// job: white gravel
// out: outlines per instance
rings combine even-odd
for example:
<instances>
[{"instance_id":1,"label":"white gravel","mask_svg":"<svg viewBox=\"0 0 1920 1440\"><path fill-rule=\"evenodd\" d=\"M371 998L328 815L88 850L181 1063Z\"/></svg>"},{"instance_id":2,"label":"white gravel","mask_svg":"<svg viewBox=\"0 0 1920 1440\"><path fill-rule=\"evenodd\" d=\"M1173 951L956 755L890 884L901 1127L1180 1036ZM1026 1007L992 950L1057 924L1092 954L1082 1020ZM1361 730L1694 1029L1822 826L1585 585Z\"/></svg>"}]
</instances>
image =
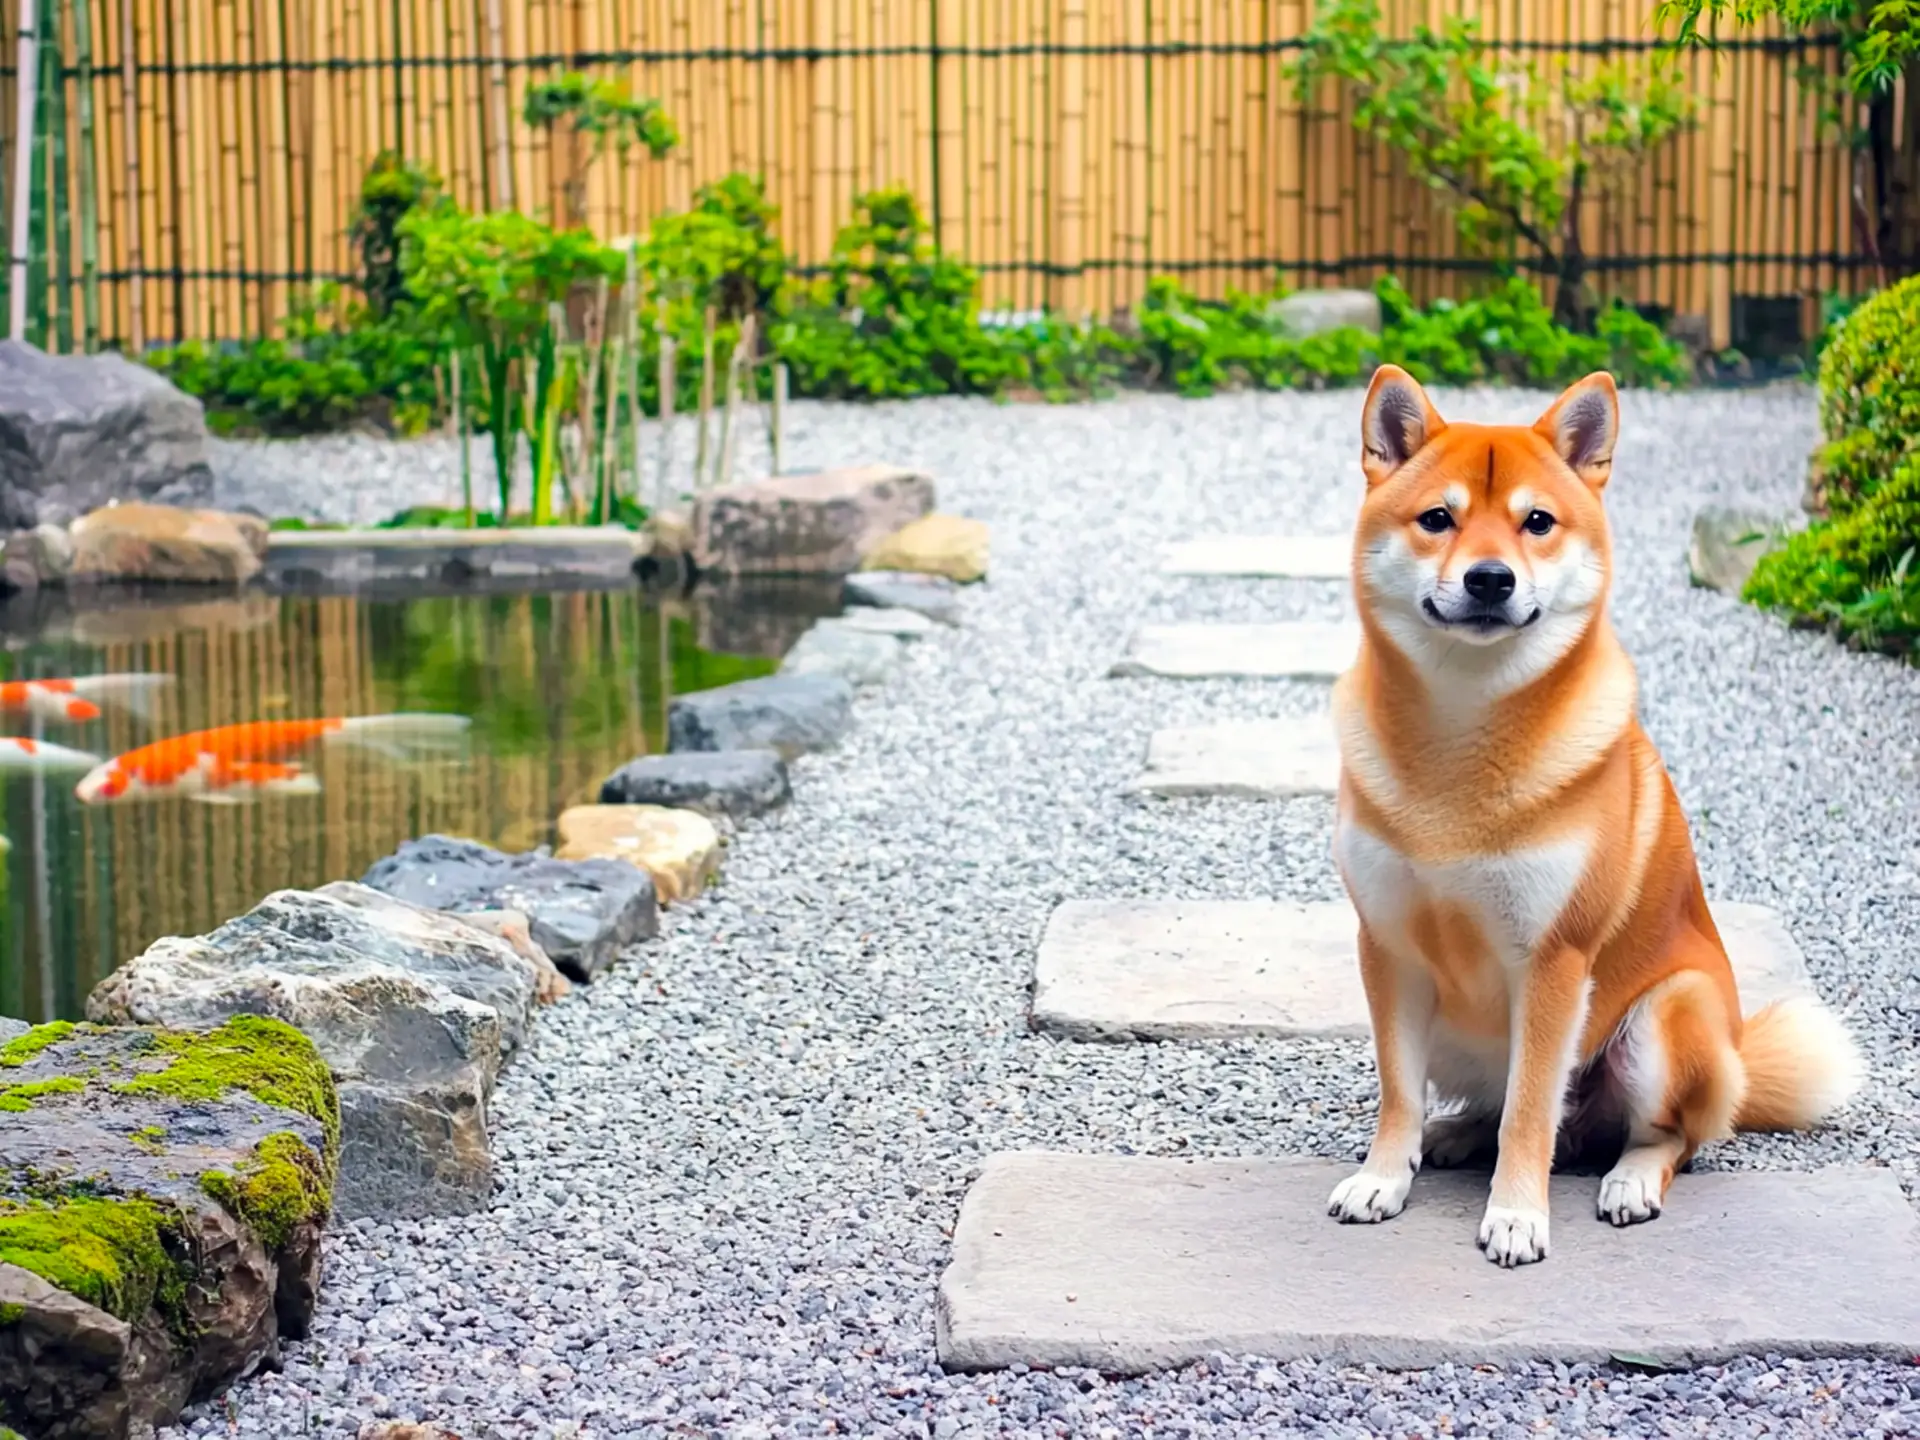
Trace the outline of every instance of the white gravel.
<instances>
[{"instance_id":1,"label":"white gravel","mask_svg":"<svg viewBox=\"0 0 1920 1440\"><path fill-rule=\"evenodd\" d=\"M1365 1043L1285 1041L1091 1047L1036 1038L1023 1023L1033 945L1053 904L1077 896L1336 897L1327 801L1147 801L1119 795L1157 725L1306 709L1307 686L1102 678L1136 622L1333 615L1337 586L1161 578L1152 569L1161 542L1202 531L1341 528L1357 508L1357 392L1025 408L970 402L795 409L795 459L826 464L884 458L931 467L944 503L993 525L993 579L967 595L966 628L928 637L858 709L857 733L838 753L796 765L794 805L735 838L724 885L611 976L554 1008L497 1098L502 1189L490 1214L466 1220L359 1226L334 1237L315 1339L174 1434L347 1437L374 1415L440 1420L469 1439L694 1435L1427 1436L1920 1434L1920 1369L1885 1364L1748 1362L1664 1377L1582 1366L1397 1373L1231 1357L1143 1381L1064 1373L945 1377L933 1359L933 1294L961 1197L984 1155L1017 1146L1154 1154L1359 1154L1375 1096ZM1817 1136L1746 1138L1710 1149L1702 1167L1891 1166L1911 1196L1920 1180L1920 807L1914 804L1920 673L1782 627L1685 581L1687 519L1709 497L1794 505L1816 425L1808 392L1778 389L1629 398L1611 499L1621 564L1615 612L1642 674L1644 715L1692 813L1710 894L1778 905L1873 1059L1866 1096ZM1446 412L1531 419L1546 397L1499 393L1438 396Z\"/></svg>"}]
</instances>

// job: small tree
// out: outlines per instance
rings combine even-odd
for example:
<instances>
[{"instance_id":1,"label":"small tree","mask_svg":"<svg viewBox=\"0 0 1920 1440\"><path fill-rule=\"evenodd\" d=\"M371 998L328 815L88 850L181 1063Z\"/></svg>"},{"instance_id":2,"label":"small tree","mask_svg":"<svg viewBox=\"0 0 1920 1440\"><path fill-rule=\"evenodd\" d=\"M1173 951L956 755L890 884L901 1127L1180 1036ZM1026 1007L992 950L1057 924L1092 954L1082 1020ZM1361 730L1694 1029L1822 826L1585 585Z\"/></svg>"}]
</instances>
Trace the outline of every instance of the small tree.
<instances>
[{"instance_id":1,"label":"small tree","mask_svg":"<svg viewBox=\"0 0 1920 1440\"><path fill-rule=\"evenodd\" d=\"M1682 41L1711 44L1712 22L1725 15L1748 27L1772 18L1788 28L1838 38L1847 64L1837 76L1809 68L1802 75L1828 98L1828 118L1838 126L1855 154L1854 210L1862 244L1881 268L1881 282L1920 271L1920 102L1920 7L1907 0L1659 0L1656 19L1677 24Z\"/></svg>"},{"instance_id":2,"label":"small tree","mask_svg":"<svg viewBox=\"0 0 1920 1440\"><path fill-rule=\"evenodd\" d=\"M1435 189L1451 207L1460 241L1469 253L1523 261L1557 280L1554 317L1569 328L1589 330L1597 305L1586 282L1588 266L1580 235L1584 203L1595 191L1621 188L1648 154L1693 121L1693 106L1672 58L1658 58L1637 67L1618 61L1579 76L1564 61L1547 67L1503 61L1472 20L1450 19L1439 31L1417 26L1406 41L1385 38L1376 0L1334 0L1318 9L1294 73L1304 101L1326 80L1342 82L1354 93L1356 126L1403 156L1413 177Z\"/></svg>"},{"instance_id":3,"label":"small tree","mask_svg":"<svg viewBox=\"0 0 1920 1440\"><path fill-rule=\"evenodd\" d=\"M553 220L556 226L572 228L586 224L586 168L611 149L623 157L636 145L643 145L654 159L664 156L679 142L678 130L656 100L632 97L624 86L612 80L596 80L578 71L566 71L549 80L529 85L522 112L525 123L553 134L564 128L569 144L564 163L555 164L558 203ZM581 140L588 142L589 154L583 159L579 152Z\"/></svg>"}]
</instances>

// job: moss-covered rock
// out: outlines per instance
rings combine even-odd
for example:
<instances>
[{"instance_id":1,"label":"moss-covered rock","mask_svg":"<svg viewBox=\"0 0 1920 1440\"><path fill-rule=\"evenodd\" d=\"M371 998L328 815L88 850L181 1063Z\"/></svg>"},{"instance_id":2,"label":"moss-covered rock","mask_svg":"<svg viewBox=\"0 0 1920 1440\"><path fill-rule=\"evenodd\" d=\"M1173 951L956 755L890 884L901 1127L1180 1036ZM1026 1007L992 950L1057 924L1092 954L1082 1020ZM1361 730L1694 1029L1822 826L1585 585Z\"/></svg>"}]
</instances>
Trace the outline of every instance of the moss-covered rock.
<instances>
[{"instance_id":1,"label":"moss-covered rock","mask_svg":"<svg viewBox=\"0 0 1920 1440\"><path fill-rule=\"evenodd\" d=\"M339 1108L327 1067L301 1033L272 1019L241 1015L203 1034L68 1025L40 1027L5 1048L0 1131L0 1416L43 1440L123 1435L139 1424L165 1424L189 1400L272 1358L283 1337L304 1335L317 1289L320 1230L327 1219L339 1141Z\"/></svg>"}]
</instances>

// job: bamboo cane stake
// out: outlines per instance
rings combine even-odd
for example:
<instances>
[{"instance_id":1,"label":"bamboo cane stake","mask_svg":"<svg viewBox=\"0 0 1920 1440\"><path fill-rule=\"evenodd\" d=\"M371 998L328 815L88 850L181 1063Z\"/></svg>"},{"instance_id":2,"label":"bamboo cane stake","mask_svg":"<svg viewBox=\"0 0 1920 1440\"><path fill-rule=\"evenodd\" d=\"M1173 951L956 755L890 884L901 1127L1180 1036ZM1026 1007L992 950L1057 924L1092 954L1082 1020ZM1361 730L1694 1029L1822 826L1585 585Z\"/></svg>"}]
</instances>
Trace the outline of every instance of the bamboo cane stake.
<instances>
[{"instance_id":1,"label":"bamboo cane stake","mask_svg":"<svg viewBox=\"0 0 1920 1440\"><path fill-rule=\"evenodd\" d=\"M495 198L495 207L502 209L514 209L514 182L512 145L507 98L507 82L501 6L501 0L487 0L487 20L489 36L489 105L495 142L498 192Z\"/></svg>"},{"instance_id":2,"label":"bamboo cane stake","mask_svg":"<svg viewBox=\"0 0 1920 1440\"><path fill-rule=\"evenodd\" d=\"M710 454L710 421L714 400L714 359L716 340L716 316L714 308L710 306L705 309L703 320L702 366L698 396L698 412L693 484L693 493L698 494L706 485Z\"/></svg>"},{"instance_id":3,"label":"bamboo cane stake","mask_svg":"<svg viewBox=\"0 0 1920 1440\"><path fill-rule=\"evenodd\" d=\"M581 446L584 451L583 488L587 485L604 486L603 448L595 442L595 408L598 397L605 350L607 328L605 322L609 300L609 281L602 275L596 283L593 299L585 318L585 344L587 360L585 383L577 397ZM573 496L576 522L580 517L578 509L584 502L584 496Z\"/></svg>"},{"instance_id":4,"label":"bamboo cane stake","mask_svg":"<svg viewBox=\"0 0 1920 1440\"><path fill-rule=\"evenodd\" d=\"M677 341L667 329L665 307L663 302L656 321L656 332L659 337L658 380L658 411L661 428L660 448L656 482L657 500L656 509L665 508L671 499L671 470L674 423L677 401Z\"/></svg>"},{"instance_id":5,"label":"bamboo cane stake","mask_svg":"<svg viewBox=\"0 0 1920 1440\"><path fill-rule=\"evenodd\" d=\"M637 505L643 502L641 467L642 445L641 367L643 363L639 343L639 308L641 303L636 251L629 246L626 259L624 324L625 358L632 367L632 374L625 380L628 387L629 421L625 454L627 478L625 491Z\"/></svg>"},{"instance_id":6,"label":"bamboo cane stake","mask_svg":"<svg viewBox=\"0 0 1920 1440\"><path fill-rule=\"evenodd\" d=\"M73 0L73 17L78 89L79 161L79 193L82 269L83 349L89 354L98 349L100 322L99 285L98 181L93 94L94 76L90 0Z\"/></svg>"},{"instance_id":7,"label":"bamboo cane stake","mask_svg":"<svg viewBox=\"0 0 1920 1440\"><path fill-rule=\"evenodd\" d=\"M140 210L140 132L138 100L137 33L134 15L134 0L120 0L121 40L122 131L125 173L125 250L128 279L129 324L128 345L134 357L143 353L145 346L143 251Z\"/></svg>"},{"instance_id":8,"label":"bamboo cane stake","mask_svg":"<svg viewBox=\"0 0 1920 1440\"><path fill-rule=\"evenodd\" d=\"M463 396L462 369L462 352L457 346L451 354L451 404L459 440L462 495L466 529L474 529L476 521L472 485L470 436Z\"/></svg>"},{"instance_id":9,"label":"bamboo cane stake","mask_svg":"<svg viewBox=\"0 0 1920 1440\"><path fill-rule=\"evenodd\" d=\"M742 321L736 342L728 357L725 403L721 419L717 461L714 478L716 487L731 484L733 479L735 439L737 432L737 414L743 403L742 380L751 362L754 342L755 315L749 314Z\"/></svg>"},{"instance_id":10,"label":"bamboo cane stake","mask_svg":"<svg viewBox=\"0 0 1920 1440\"><path fill-rule=\"evenodd\" d=\"M16 67L16 107L14 183L9 286L10 313L9 334L16 342L26 339L31 209L33 139L37 109L38 66L35 0L21 0Z\"/></svg>"},{"instance_id":11,"label":"bamboo cane stake","mask_svg":"<svg viewBox=\"0 0 1920 1440\"><path fill-rule=\"evenodd\" d=\"M784 473L784 435L785 415L788 398L789 374L786 364L776 361L772 368L772 394L769 416L769 430L771 461L771 473L776 476Z\"/></svg>"}]
</instances>

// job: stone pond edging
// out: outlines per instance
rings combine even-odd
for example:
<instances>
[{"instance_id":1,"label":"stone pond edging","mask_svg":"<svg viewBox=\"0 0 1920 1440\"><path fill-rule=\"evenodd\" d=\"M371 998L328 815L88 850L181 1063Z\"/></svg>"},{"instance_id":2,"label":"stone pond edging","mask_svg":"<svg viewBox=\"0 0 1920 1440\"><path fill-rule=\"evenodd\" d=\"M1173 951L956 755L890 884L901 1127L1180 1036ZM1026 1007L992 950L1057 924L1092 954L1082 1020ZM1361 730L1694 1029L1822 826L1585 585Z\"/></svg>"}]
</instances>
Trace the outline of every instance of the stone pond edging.
<instances>
[{"instance_id":1,"label":"stone pond edging","mask_svg":"<svg viewBox=\"0 0 1920 1440\"><path fill-rule=\"evenodd\" d=\"M636 758L605 779L598 800L560 815L561 850L507 854L469 840L433 834L405 843L356 881L278 892L205 936L164 938L101 981L87 1001L88 1025L2 1026L0 1109L32 1117L0 1137L0 1423L26 1424L37 1440L115 1440L143 1424L168 1424L186 1403L272 1362L281 1339L303 1337L317 1297L321 1230L328 1219L470 1213L486 1207L494 1190L489 1105L501 1069L527 1045L542 1008L605 973L631 945L656 935L662 906L690 903L719 876L728 834L791 798L791 761L838 745L853 723L854 682L830 666L815 674L793 671L678 697L670 708L668 752ZM944 577L873 574L845 577L847 614L815 623L816 654L843 640L898 656L918 638L961 621L956 586ZM199 1241L190 1299L180 1300L171 1248L148 1246L131 1282L103 1288L21 1237L60 1214L84 1246L139 1244L153 1227L188 1226ZM265 1035L298 1059L263 1064L268 1078L226 1080L192 1057L257 1046ZM204 1148L167 1178L155 1171L185 1126ZM304 555L353 555L346 542L308 533L292 548ZM187 1067L191 1116L152 1079ZM44 1165L55 1126L80 1127L85 1144L62 1138L66 1167ZM419 566L441 551L388 533L382 541ZM128 1199L118 1212L89 1208L96 1183ZM165 1072L139 1058L150 1053L183 1056ZM180 1304L193 1305L193 1342L178 1327ZM630 567L637 536L616 537ZM131 1233L114 1216L136 1215Z\"/></svg>"}]
</instances>

